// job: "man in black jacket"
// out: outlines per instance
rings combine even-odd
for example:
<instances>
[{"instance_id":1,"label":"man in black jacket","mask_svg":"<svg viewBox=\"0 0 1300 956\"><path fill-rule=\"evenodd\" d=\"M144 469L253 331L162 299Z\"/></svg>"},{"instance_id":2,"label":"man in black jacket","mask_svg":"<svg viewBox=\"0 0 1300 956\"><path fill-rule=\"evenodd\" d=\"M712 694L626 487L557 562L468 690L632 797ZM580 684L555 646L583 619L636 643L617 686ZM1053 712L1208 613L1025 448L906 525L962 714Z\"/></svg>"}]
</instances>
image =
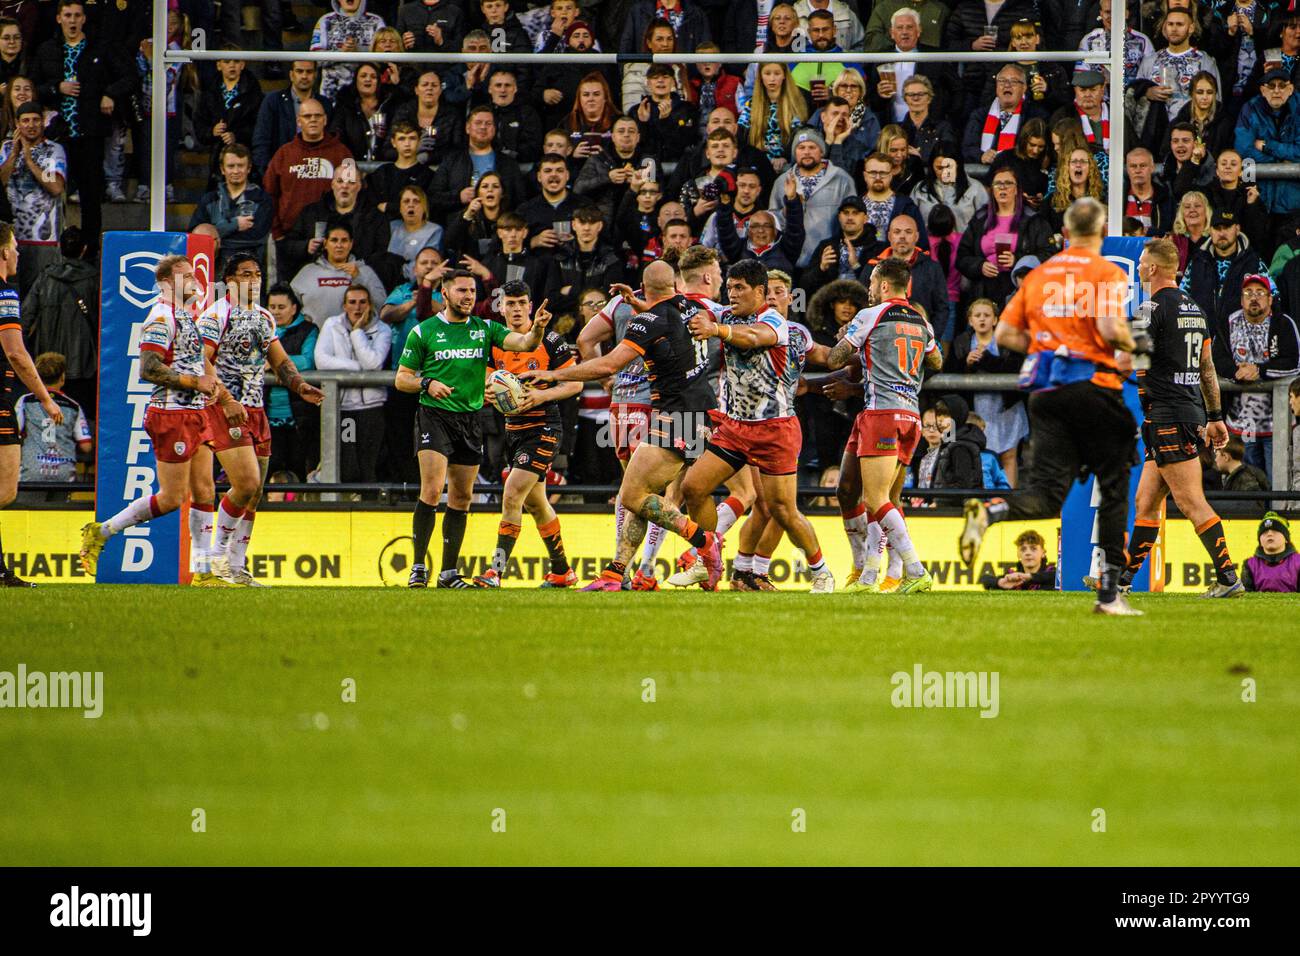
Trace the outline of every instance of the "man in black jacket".
<instances>
[{"instance_id":1,"label":"man in black jacket","mask_svg":"<svg viewBox=\"0 0 1300 956\"><path fill-rule=\"evenodd\" d=\"M58 0L57 16L61 34L46 41L37 49L33 69L33 78L41 103L59 110L67 131L63 142L72 179L80 198L82 228L88 242L97 248L102 230L101 204L104 196L104 141L111 129L112 113L137 87L136 71L125 63L113 43L90 39L84 32L85 8L81 0Z\"/></svg>"},{"instance_id":2,"label":"man in black jacket","mask_svg":"<svg viewBox=\"0 0 1300 956\"><path fill-rule=\"evenodd\" d=\"M726 106L718 106L709 113L704 136L682 155L664 187L664 195L670 199L678 198L684 185L703 174L711 166L707 152L708 136L719 129L727 130L737 141L738 151L734 164L737 169L753 169L760 174L762 196L768 196L775 179L775 173L765 154L750 144L747 138L740 137L736 115Z\"/></svg>"},{"instance_id":3,"label":"man in black jacket","mask_svg":"<svg viewBox=\"0 0 1300 956\"><path fill-rule=\"evenodd\" d=\"M559 248L555 255L551 290L548 294L551 309L557 314L576 309L578 297L587 288L605 289L624 280L624 269L622 261L610 244L599 241L605 223L603 214L598 207L587 205L580 208L574 213L572 223L572 240Z\"/></svg>"},{"instance_id":4,"label":"man in black jacket","mask_svg":"<svg viewBox=\"0 0 1300 956\"><path fill-rule=\"evenodd\" d=\"M1211 221L1211 242L1209 250L1195 249L1188 259L1181 286L1196 302L1216 329L1225 327L1228 316L1240 308L1240 293L1245 276L1267 272L1265 265L1253 248L1242 238L1235 214L1227 211L1216 211Z\"/></svg>"},{"instance_id":5,"label":"man in black jacket","mask_svg":"<svg viewBox=\"0 0 1300 956\"><path fill-rule=\"evenodd\" d=\"M944 50L961 52L987 52L1008 50L1010 46L1010 30L1012 25L1021 20L1037 20L1037 12L1034 0L974 0L957 0L944 27ZM962 66L961 86L967 91L968 97L964 109L968 111L977 109L983 114L988 108L987 104L974 104L973 100L979 95L992 68L988 65L967 63ZM987 36L985 30L989 25L998 28L996 37ZM953 115L962 115L962 109L955 109ZM990 22L989 7L995 8Z\"/></svg>"},{"instance_id":6,"label":"man in black jacket","mask_svg":"<svg viewBox=\"0 0 1300 956\"><path fill-rule=\"evenodd\" d=\"M563 239L562 230L566 228L578 204L569 189L570 175L566 159L558 153L548 153L543 156L537 165L535 174L540 190L538 195L516 206L515 212L524 219L529 231L528 247L539 255L549 254ZM561 229L556 229L557 223L566 223Z\"/></svg>"},{"instance_id":7,"label":"man in black jacket","mask_svg":"<svg viewBox=\"0 0 1300 956\"><path fill-rule=\"evenodd\" d=\"M498 149L495 144L497 130L493 109L488 106L478 106L471 109L465 124L467 148L443 157L435 175L430 195L430 218L436 221L445 220L448 215L465 207L473 200L477 178L475 159L487 162L487 169L500 175L504 192L503 207L511 208L522 201L526 193L525 181L517 163Z\"/></svg>"},{"instance_id":8,"label":"man in black jacket","mask_svg":"<svg viewBox=\"0 0 1300 956\"><path fill-rule=\"evenodd\" d=\"M392 289L403 282L401 258L388 252L390 236L389 219L373 205L360 201L361 185L353 171L341 166L336 171L331 183L331 190L318 201L307 206L286 236L276 244L277 270L280 276L295 276L300 268L320 254L325 240L315 238L316 222L332 223L342 221L350 227L353 238L352 255L371 266L387 288Z\"/></svg>"},{"instance_id":9,"label":"man in black jacket","mask_svg":"<svg viewBox=\"0 0 1300 956\"><path fill-rule=\"evenodd\" d=\"M543 133L540 117L534 109L518 97L519 83L515 67L505 67L494 70L487 85L497 132L496 145L500 152L521 164L536 162L540 155Z\"/></svg>"},{"instance_id":10,"label":"man in black jacket","mask_svg":"<svg viewBox=\"0 0 1300 956\"><path fill-rule=\"evenodd\" d=\"M919 229L914 219L908 215L899 215L891 222L887 235L889 245L864 265L859 273L860 281L868 282L875 265L887 258L896 258L906 262L911 273L911 288L908 298L913 305L922 308L933 329L935 338L941 342L949 341L954 331L949 328L949 304L947 280L940 265L924 250L919 247Z\"/></svg>"},{"instance_id":11,"label":"man in black jacket","mask_svg":"<svg viewBox=\"0 0 1300 956\"><path fill-rule=\"evenodd\" d=\"M803 271L800 284L806 290L816 290L836 279L855 279L860 265L868 260L883 243L877 238L873 227L868 224L865 204L859 196L848 196L841 202L837 215L838 233L821 242L815 249L809 264Z\"/></svg>"}]
</instances>

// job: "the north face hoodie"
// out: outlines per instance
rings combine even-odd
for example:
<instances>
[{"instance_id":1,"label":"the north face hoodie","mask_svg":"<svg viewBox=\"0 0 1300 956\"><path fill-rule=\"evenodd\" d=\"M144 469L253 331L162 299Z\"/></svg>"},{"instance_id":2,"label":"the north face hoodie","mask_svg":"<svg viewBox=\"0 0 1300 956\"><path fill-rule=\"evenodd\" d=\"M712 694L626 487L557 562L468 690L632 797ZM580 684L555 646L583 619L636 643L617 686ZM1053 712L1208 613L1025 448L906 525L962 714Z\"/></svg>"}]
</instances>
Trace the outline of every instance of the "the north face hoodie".
<instances>
[{"instance_id":1,"label":"the north face hoodie","mask_svg":"<svg viewBox=\"0 0 1300 956\"><path fill-rule=\"evenodd\" d=\"M310 43L310 50L339 50L348 38L355 38L357 51L370 51L375 33L386 25L380 16L366 12L366 0L361 0L357 11L350 15L343 12L337 0L331 3L333 12L324 15L316 23ZM354 77L356 65L344 63L329 63L321 70L320 93L334 102L340 89L350 83Z\"/></svg>"},{"instance_id":2,"label":"the north face hoodie","mask_svg":"<svg viewBox=\"0 0 1300 956\"><path fill-rule=\"evenodd\" d=\"M336 166L344 160L352 158L350 150L333 134L326 132L322 141L308 145L300 133L274 153L263 179L263 188L275 202L275 215L272 226L272 237L277 240L284 237L305 208L318 200L329 191Z\"/></svg>"}]
</instances>

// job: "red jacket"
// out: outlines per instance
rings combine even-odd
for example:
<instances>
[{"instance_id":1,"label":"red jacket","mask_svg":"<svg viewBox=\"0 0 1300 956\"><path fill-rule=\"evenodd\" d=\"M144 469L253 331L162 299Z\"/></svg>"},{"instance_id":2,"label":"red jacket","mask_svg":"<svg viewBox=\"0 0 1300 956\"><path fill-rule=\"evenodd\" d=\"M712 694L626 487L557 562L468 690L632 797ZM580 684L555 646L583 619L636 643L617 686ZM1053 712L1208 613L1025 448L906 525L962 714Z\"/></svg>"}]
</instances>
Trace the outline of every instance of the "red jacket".
<instances>
[{"instance_id":1,"label":"red jacket","mask_svg":"<svg viewBox=\"0 0 1300 956\"><path fill-rule=\"evenodd\" d=\"M264 176L263 187L275 202L275 214L272 226L272 237L278 241L287 234L305 208L318 200L329 191L336 166L344 160L352 158L350 151L335 134L326 132L322 141L314 144L305 143L300 132L274 154Z\"/></svg>"},{"instance_id":2,"label":"red jacket","mask_svg":"<svg viewBox=\"0 0 1300 956\"><path fill-rule=\"evenodd\" d=\"M740 87L741 79L735 75L724 72L717 77L715 83L715 107L726 107L731 110L734 115L739 116L739 110L737 104L737 93ZM691 78L691 91L690 100L698 104L702 80L698 75Z\"/></svg>"}]
</instances>

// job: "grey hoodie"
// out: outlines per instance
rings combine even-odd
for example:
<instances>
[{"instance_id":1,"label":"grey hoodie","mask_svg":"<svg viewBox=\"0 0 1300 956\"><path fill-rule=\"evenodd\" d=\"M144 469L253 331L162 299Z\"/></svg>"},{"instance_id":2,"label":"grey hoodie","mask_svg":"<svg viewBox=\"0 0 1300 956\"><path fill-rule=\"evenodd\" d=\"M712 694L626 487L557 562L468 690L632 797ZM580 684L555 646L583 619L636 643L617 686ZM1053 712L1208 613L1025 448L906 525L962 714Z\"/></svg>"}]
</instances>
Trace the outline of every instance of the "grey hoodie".
<instances>
[{"instance_id":1,"label":"grey hoodie","mask_svg":"<svg viewBox=\"0 0 1300 956\"><path fill-rule=\"evenodd\" d=\"M351 256L348 261L357 262L358 270L355 279L343 270L330 265L323 255L304 266L292 280L291 285L302 301L302 310L309 320L321 327L327 317L342 313L344 296L349 285L355 282L365 286L370 292L374 307L378 312L388 295L382 282L371 267Z\"/></svg>"},{"instance_id":2,"label":"grey hoodie","mask_svg":"<svg viewBox=\"0 0 1300 956\"><path fill-rule=\"evenodd\" d=\"M332 0L332 13L326 14L317 21L312 35L310 50L339 50L349 37L356 39L357 51L370 51L376 31L386 26L379 15L366 13L366 0L362 0L355 14L350 16L342 12L338 0ZM355 73L355 64L329 63L321 69L320 93L332 102L336 100L339 90L351 82Z\"/></svg>"}]
</instances>

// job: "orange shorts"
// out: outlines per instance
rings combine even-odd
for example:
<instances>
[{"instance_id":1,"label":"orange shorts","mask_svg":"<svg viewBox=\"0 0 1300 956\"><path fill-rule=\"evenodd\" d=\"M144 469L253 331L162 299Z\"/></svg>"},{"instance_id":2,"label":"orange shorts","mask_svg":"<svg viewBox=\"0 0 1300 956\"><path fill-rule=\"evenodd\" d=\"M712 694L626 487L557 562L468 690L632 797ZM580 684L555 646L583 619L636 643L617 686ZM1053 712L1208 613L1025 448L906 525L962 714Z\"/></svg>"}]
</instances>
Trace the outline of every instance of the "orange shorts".
<instances>
[{"instance_id":1,"label":"orange shorts","mask_svg":"<svg viewBox=\"0 0 1300 956\"><path fill-rule=\"evenodd\" d=\"M219 405L213 404L205 408L208 424L208 442L215 451L224 451L237 447L254 446L256 457L269 458L271 451L271 438L269 422L263 408L245 406L248 418L242 425L234 426L229 424Z\"/></svg>"},{"instance_id":2,"label":"orange shorts","mask_svg":"<svg viewBox=\"0 0 1300 956\"><path fill-rule=\"evenodd\" d=\"M884 410L863 410L858 414L848 441L848 448L853 449L857 457L896 457L901 464L909 465L921 438L921 423L918 417L908 411Z\"/></svg>"},{"instance_id":3,"label":"orange shorts","mask_svg":"<svg viewBox=\"0 0 1300 956\"><path fill-rule=\"evenodd\" d=\"M158 461L170 463L184 463L189 461L208 437L208 418L204 409L162 409L148 407L143 425L153 444L155 457Z\"/></svg>"}]
</instances>

